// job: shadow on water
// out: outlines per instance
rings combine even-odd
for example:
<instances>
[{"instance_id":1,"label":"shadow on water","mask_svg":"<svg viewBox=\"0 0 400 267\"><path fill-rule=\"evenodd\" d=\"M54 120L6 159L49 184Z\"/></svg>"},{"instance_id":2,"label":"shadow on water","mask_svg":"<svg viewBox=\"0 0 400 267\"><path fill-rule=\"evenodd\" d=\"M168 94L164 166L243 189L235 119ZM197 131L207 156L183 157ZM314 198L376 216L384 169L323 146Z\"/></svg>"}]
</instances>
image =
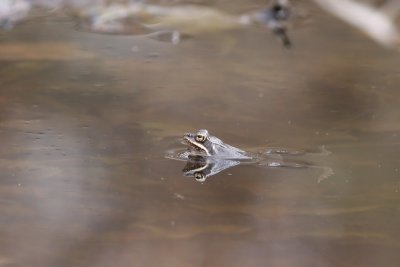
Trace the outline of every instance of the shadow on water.
<instances>
[{"instance_id":1,"label":"shadow on water","mask_svg":"<svg viewBox=\"0 0 400 267\"><path fill-rule=\"evenodd\" d=\"M0 266L266 266L398 266L400 210L398 206L400 185L399 150L400 139L398 55L375 46L360 36L324 17L316 17L317 21L307 28L293 31L294 48L290 51L283 50L271 36L256 30L240 31L224 34L199 36L175 46L138 37L97 35L75 31L71 22L64 20L50 22L40 21L24 24L0 36L0 138L2 146L0 153L0 230ZM287 147L302 150L318 150L322 145L333 153L328 156L310 153L300 159L332 168L335 174L318 183L321 170L314 168L266 168L243 164L219 172L203 184L181 175L186 162L164 159L165 152L174 147L183 133L205 127L228 143L250 152L269 147ZM331 31L328 35L323 25L328 24Z\"/></svg>"}]
</instances>

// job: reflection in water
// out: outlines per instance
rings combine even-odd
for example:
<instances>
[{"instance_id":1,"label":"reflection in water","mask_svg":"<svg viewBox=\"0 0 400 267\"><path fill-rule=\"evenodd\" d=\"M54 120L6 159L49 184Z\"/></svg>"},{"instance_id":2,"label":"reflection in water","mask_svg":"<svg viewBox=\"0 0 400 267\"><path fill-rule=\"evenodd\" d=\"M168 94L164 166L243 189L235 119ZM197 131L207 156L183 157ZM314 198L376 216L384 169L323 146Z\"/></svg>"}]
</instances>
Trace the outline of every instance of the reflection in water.
<instances>
[{"instance_id":1,"label":"reflection in water","mask_svg":"<svg viewBox=\"0 0 400 267\"><path fill-rule=\"evenodd\" d=\"M240 164L240 161L231 160L217 159L213 160L209 158L200 156L194 157L189 157L185 167L182 171L185 177L192 177L196 179L196 180L200 182L204 182L208 177L216 174L224 170L237 165Z\"/></svg>"},{"instance_id":2,"label":"reflection in water","mask_svg":"<svg viewBox=\"0 0 400 267\"><path fill-rule=\"evenodd\" d=\"M186 164L182 171L184 176L195 178L196 181L203 182L209 177L215 175L224 170L242 164L252 164L256 166L271 167L298 168L312 168L321 170L321 174L317 178L318 183L326 179L334 174L334 171L329 166L319 166L306 162L284 160L278 155L273 155L276 157L260 159L260 158L251 160L239 160L215 158L203 156L188 156L186 159ZM170 151L170 154L166 158L182 160L181 156L173 156L174 152Z\"/></svg>"},{"instance_id":3,"label":"reflection in water","mask_svg":"<svg viewBox=\"0 0 400 267\"><path fill-rule=\"evenodd\" d=\"M193 178L199 182L205 182L208 177L215 175L224 170L231 168L240 164L271 168L281 167L282 168L296 168L300 169L307 168L317 169L321 171L317 179L318 183L335 174L331 167L325 166L319 166L313 163L299 160L300 159L295 160L290 156L302 156L305 158L310 155L325 156L330 155L330 151L328 151L324 148L319 152L313 154L281 148L268 148L265 152L255 153L246 153L246 157L241 158L227 157L224 154L220 155L200 155L198 150L191 150L189 145L188 150L178 149L172 149L167 151L166 158L181 161L186 161L186 164L182 171L184 176ZM224 144L226 146L236 149L234 147ZM218 140L223 142L215 137L211 137ZM233 156L231 154L227 156ZM187 133L184 138L188 135Z\"/></svg>"}]
</instances>

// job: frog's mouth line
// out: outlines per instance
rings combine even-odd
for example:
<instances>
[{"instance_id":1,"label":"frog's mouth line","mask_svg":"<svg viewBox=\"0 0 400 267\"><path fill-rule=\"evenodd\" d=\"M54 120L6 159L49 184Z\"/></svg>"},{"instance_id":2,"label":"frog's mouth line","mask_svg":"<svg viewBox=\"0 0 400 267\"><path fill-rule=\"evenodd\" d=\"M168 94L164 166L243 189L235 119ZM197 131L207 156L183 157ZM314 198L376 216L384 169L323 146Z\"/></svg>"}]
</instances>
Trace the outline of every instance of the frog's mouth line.
<instances>
[{"instance_id":1,"label":"frog's mouth line","mask_svg":"<svg viewBox=\"0 0 400 267\"><path fill-rule=\"evenodd\" d=\"M208 151L205 146L196 142L196 143L194 142L189 138L185 136L183 138L184 143L188 145L190 147L199 152L207 153L206 154L207 156L211 156L210 155Z\"/></svg>"}]
</instances>

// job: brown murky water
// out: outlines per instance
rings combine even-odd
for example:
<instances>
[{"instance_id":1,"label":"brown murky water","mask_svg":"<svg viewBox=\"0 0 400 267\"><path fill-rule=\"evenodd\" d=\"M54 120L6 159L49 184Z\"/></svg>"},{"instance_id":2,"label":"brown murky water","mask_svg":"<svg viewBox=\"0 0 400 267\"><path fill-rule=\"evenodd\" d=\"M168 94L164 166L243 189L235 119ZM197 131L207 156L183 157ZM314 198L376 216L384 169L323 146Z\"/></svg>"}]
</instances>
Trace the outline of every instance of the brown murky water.
<instances>
[{"instance_id":1,"label":"brown murky water","mask_svg":"<svg viewBox=\"0 0 400 267\"><path fill-rule=\"evenodd\" d=\"M384 50L346 26L328 17L316 16L310 25L292 31L295 47L287 52L269 35L257 29L199 36L176 46L139 37L99 35L75 31L72 22L64 19L31 21L0 35L0 214L0 266L318 266L399 266L400 252L400 58L398 53ZM320 170L314 169L262 168L250 165L234 167L210 178L203 184L182 176L183 162L164 159L166 150L180 146L178 139L182 133L204 128L231 144L249 150L270 146L314 150L324 145L333 154L312 156L313 162L332 168L335 174L319 183Z\"/></svg>"}]
</instances>

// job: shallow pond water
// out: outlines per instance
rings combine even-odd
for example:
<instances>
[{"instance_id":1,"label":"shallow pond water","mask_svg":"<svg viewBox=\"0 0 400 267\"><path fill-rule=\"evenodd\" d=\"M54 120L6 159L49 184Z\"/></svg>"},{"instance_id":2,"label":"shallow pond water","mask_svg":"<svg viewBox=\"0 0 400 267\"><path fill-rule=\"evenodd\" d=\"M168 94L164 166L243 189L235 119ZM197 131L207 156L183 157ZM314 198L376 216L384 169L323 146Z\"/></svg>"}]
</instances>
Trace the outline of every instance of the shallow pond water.
<instances>
[{"instance_id":1,"label":"shallow pond water","mask_svg":"<svg viewBox=\"0 0 400 267\"><path fill-rule=\"evenodd\" d=\"M76 31L69 18L49 18L30 21L0 35L0 209L0 266L311 266L398 266L400 259L400 89L400 54L382 48L340 22L321 13L308 25L293 29L291 36L294 46L291 50L283 49L273 36L258 29L252 29L198 36L176 45L135 36L110 36ZM166 151L182 147L179 141L183 133L205 128L231 145L250 151L271 146L317 152L322 147L330 151L329 155L313 153L298 157L302 160L331 168L334 174L320 182L321 169L265 168L249 165L239 165L221 172L200 183L181 174L186 163L165 158ZM235 3L231 10L248 7ZM249 8L256 6L258 1L247 3Z\"/></svg>"}]
</instances>

